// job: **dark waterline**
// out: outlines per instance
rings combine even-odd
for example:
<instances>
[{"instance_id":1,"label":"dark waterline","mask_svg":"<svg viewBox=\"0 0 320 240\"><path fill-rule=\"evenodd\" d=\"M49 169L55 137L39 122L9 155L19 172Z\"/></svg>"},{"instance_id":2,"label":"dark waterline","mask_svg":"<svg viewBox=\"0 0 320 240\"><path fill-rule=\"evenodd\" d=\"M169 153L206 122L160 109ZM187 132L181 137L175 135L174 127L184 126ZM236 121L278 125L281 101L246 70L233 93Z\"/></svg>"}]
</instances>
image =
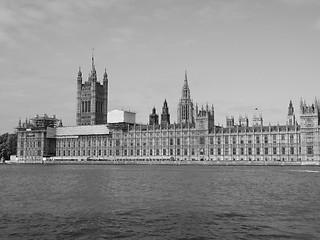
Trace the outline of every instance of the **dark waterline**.
<instances>
[{"instance_id":1,"label":"dark waterline","mask_svg":"<svg viewBox=\"0 0 320 240\"><path fill-rule=\"evenodd\" d=\"M320 194L320 167L225 167L203 166L111 165L0 165L0 239L320 239L320 208L319 204Z\"/></svg>"}]
</instances>

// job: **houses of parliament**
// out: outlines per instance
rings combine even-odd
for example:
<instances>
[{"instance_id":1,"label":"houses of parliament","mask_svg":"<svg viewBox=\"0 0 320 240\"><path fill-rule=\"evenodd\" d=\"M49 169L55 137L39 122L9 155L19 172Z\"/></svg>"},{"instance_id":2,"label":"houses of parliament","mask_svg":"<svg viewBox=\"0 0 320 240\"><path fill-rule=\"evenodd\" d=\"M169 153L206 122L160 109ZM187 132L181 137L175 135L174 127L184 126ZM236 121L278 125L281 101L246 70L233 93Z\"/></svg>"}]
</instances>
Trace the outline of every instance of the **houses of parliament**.
<instances>
[{"instance_id":1,"label":"houses of parliament","mask_svg":"<svg viewBox=\"0 0 320 240\"><path fill-rule=\"evenodd\" d=\"M177 119L175 124L170 118L169 105L165 99L159 115L154 107L151 111L148 124L136 124L135 119L135 113L121 110L115 110L108 112L108 76L106 70L103 75L101 84L98 79L93 56L92 57L92 68L87 81L83 81L80 67L76 80L77 92L77 103L76 126L62 126L62 122L54 116L42 115L37 115L33 118L24 122L19 121L17 129L18 136L17 147L17 162L24 163L44 163L42 161L61 162L138 163L223 163L233 162L242 163L311 163L320 162L320 145L319 141L320 117L320 101L316 99L310 106L301 99L300 106L300 124L297 122L293 105L290 100L287 115L283 117L287 124L279 125L264 125L262 115L254 116L251 123L247 117L240 117L238 121L231 117L227 117L225 127L217 125L215 121L215 111L213 105L198 106L192 102L187 73L182 78L182 85L181 97L177 102Z\"/></svg>"}]
</instances>

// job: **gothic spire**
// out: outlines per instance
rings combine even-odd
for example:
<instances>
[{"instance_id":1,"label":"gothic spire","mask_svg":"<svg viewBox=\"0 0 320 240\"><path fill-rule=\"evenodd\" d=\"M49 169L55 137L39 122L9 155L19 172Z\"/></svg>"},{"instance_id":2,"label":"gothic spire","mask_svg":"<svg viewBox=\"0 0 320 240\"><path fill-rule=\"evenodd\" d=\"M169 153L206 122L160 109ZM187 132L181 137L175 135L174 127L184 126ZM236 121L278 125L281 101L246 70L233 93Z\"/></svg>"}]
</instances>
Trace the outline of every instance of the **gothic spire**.
<instances>
[{"instance_id":1,"label":"gothic spire","mask_svg":"<svg viewBox=\"0 0 320 240\"><path fill-rule=\"evenodd\" d=\"M94 48L92 51L92 71L96 70L95 69L94 60Z\"/></svg>"},{"instance_id":2,"label":"gothic spire","mask_svg":"<svg viewBox=\"0 0 320 240\"><path fill-rule=\"evenodd\" d=\"M105 68L105 72L103 76L103 81L105 84L108 80L108 75L106 71L106 70Z\"/></svg>"},{"instance_id":3,"label":"gothic spire","mask_svg":"<svg viewBox=\"0 0 320 240\"><path fill-rule=\"evenodd\" d=\"M79 67L78 76L81 77L82 76L81 67Z\"/></svg>"},{"instance_id":4,"label":"gothic spire","mask_svg":"<svg viewBox=\"0 0 320 240\"><path fill-rule=\"evenodd\" d=\"M288 114L289 116L294 115L294 110L293 105L291 100L290 99L288 110Z\"/></svg>"},{"instance_id":5,"label":"gothic spire","mask_svg":"<svg viewBox=\"0 0 320 240\"><path fill-rule=\"evenodd\" d=\"M185 85L188 86L187 77L187 71L185 69Z\"/></svg>"},{"instance_id":6,"label":"gothic spire","mask_svg":"<svg viewBox=\"0 0 320 240\"><path fill-rule=\"evenodd\" d=\"M164 102L163 108L167 108L167 103L166 98Z\"/></svg>"},{"instance_id":7,"label":"gothic spire","mask_svg":"<svg viewBox=\"0 0 320 240\"><path fill-rule=\"evenodd\" d=\"M190 97L190 90L188 85L187 76L187 72L185 69L185 76L183 88L182 93L182 98L187 99L191 98Z\"/></svg>"}]
</instances>

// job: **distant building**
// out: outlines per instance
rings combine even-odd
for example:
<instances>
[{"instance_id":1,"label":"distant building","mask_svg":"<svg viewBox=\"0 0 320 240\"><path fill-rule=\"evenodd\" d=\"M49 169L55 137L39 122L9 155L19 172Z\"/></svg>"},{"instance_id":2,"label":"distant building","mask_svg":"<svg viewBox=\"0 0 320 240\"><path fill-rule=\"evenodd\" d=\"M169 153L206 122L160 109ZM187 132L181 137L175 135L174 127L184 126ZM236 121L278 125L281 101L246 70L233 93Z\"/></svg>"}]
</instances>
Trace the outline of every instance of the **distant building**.
<instances>
[{"instance_id":1,"label":"distant building","mask_svg":"<svg viewBox=\"0 0 320 240\"><path fill-rule=\"evenodd\" d=\"M80 70L78 76L78 105L77 126L69 127L62 127L57 118L39 117L18 126L18 144L17 157L23 162L39 162L43 156L51 156L58 161L80 161L84 160L93 161L159 162L163 161L196 162L204 161L211 162L243 161L270 162L320 162L320 102L316 99L312 105L308 105L301 99L300 108L300 126L296 120L293 105L290 101L285 125L264 125L262 115L255 114L250 126L248 116L240 116L237 124L233 117L226 117L226 127L216 125L214 107L207 104L199 108L193 105L186 72L177 112L177 124L171 124L168 105L166 99L163 105L160 122L155 107L149 117L149 124L137 124L135 120L135 113L121 110L113 110L107 114L107 75L104 76L104 84L97 87L96 77L93 59L92 60L92 70L88 83L82 84Z\"/></svg>"},{"instance_id":2,"label":"distant building","mask_svg":"<svg viewBox=\"0 0 320 240\"><path fill-rule=\"evenodd\" d=\"M184 84L182 90L182 96L180 99L178 106L177 114L178 120L177 122L179 123L186 124L194 124L194 110L193 101L191 100L190 91L187 78L187 74L185 71L185 77Z\"/></svg>"},{"instance_id":3,"label":"distant building","mask_svg":"<svg viewBox=\"0 0 320 240\"><path fill-rule=\"evenodd\" d=\"M156 111L155 106L152 110L152 112L149 116L149 125L158 125L159 123L159 116L160 115L156 114Z\"/></svg>"},{"instance_id":4,"label":"distant building","mask_svg":"<svg viewBox=\"0 0 320 240\"><path fill-rule=\"evenodd\" d=\"M165 100L162 108L161 119L161 125L169 125L170 123L170 115L169 110L166 99Z\"/></svg>"},{"instance_id":5,"label":"distant building","mask_svg":"<svg viewBox=\"0 0 320 240\"><path fill-rule=\"evenodd\" d=\"M50 117L44 113L42 116L37 115L33 118L22 123L20 119L17 129L17 162L36 163L40 163L43 161L43 157L50 157L56 155L56 130L58 127L62 128L62 121L57 119L56 116Z\"/></svg>"},{"instance_id":6,"label":"distant building","mask_svg":"<svg viewBox=\"0 0 320 240\"><path fill-rule=\"evenodd\" d=\"M136 114L133 112L121 110L116 110L118 109L114 110L113 110L108 113L108 123L124 123L135 124L136 122Z\"/></svg>"},{"instance_id":7,"label":"distant building","mask_svg":"<svg viewBox=\"0 0 320 240\"><path fill-rule=\"evenodd\" d=\"M99 83L97 79L97 75L94 62L94 57L92 54L92 69L87 81L82 82L82 73L80 67L79 70L77 80L77 116L76 125L88 125L105 124L107 123L108 101L108 77L106 71L103 76L103 84Z\"/></svg>"}]
</instances>

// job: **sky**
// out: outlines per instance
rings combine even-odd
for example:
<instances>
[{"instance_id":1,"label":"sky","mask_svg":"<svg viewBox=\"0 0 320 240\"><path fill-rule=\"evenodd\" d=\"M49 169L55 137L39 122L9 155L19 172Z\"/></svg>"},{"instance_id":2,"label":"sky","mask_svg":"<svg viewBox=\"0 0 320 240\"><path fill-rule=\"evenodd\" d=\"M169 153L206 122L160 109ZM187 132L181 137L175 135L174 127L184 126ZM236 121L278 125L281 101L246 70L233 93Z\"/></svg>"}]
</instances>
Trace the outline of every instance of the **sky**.
<instances>
[{"instance_id":1,"label":"sky","mask_svg":"<svg viewBox=\"0 0 320 240\"><path fill-rule=\"evenodd\" d=\"M310 105L320 94L320 0L190 0L49 0L0 0L0 133L13 132L20 118L24 121L39 114L55 115L63 121L64 126L76 125L76 80L79 66L86 81L91 69L91 57L93 48L98 79L102 81L104 71L107 70L109 81L109 110L122 109L136 112L136 122L146 123L154 106L160 114L164 100L167 100L172 122L177 121L177 106L181 93L186 69L192 100L199 105L214 104L216 124L225 125L226 116L234 116L236 121L240 115L247 115L251 121L256 107L262 115L266 124L285 124L289 101L293 100L296 116L299 117L299 105L301 97Z\"/></svg>"}]
</instances>

